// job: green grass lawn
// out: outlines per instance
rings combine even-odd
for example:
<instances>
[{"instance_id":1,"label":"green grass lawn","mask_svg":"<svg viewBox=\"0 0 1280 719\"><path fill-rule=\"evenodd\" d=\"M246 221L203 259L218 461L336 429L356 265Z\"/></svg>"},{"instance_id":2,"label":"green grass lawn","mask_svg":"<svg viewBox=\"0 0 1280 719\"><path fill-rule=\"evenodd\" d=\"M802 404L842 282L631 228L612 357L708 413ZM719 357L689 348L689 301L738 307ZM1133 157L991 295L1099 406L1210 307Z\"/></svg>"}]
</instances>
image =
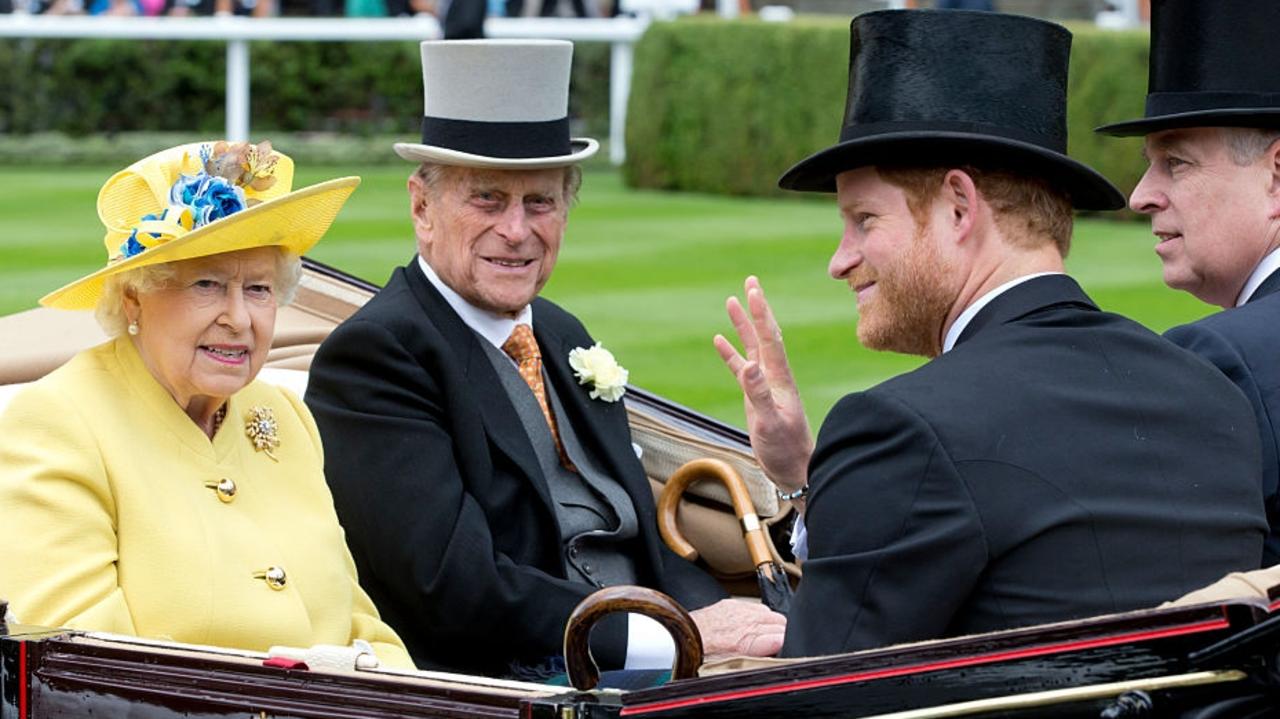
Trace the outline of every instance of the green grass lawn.
<instances>
[{"instance_id":1,"label":"green grass lawn","mask_svg":"<svg viewBox=\"0 0 1280 719\"><path fill-rule=\"evenodd\" d=\"M828 279L825 269L841 228L830 198L764 200L628 190L613 172L588 172L556 272L544 294L572 309L631 372L631 382L740 426L743 422L740 394L711 345L712 334L729 331L722 304L749 273L759 275L784 330L796 375L814 426L840 396L919 365L920 359L863 350L855 339L854 298L843 284ZM106 255L93 203L98 189L114 168L63 168L52 170L0 167L0 314L31 307L41 295L101 265ZM1214 309L1162 286L1152 238L1145 224L1081 220L1067 267L1104 308L1122 312L1158 331L1209 313ZM414 252L404 185L408 166L355 168L300 173L297 183L306 184L348 172L365 179L313 256L379 284Z\"/></svg>"}]
</instances>

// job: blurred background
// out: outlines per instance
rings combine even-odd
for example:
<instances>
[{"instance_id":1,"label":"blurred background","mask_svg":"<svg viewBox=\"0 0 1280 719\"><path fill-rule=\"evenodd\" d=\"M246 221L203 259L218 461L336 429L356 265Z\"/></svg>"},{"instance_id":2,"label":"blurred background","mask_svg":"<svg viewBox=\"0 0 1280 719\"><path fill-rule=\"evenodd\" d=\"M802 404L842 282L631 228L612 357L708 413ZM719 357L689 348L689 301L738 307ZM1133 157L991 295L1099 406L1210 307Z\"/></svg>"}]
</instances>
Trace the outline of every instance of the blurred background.
<instances>
[{"instance_id":1,"label":"blurred background","mask_svg":"<svg viewBox=\"0 0 1280 719\"><path fill-rule=\"evenodd\" d=\"M849 18L863 10L937 3L881 0L637 0L564 2L543 16L546 0L485 1L482 32L493 37L564 37L576 40L571 108L575 134L600 138L606 147L589 162L557 270L544 294L574 310L631 373L631 382L741 427L741 395L710 344L714 333L729 331L723 304L750 273L760 277L783 327L794 368L814 426L839 397L916 366L921 359L866 351L855 341L855 300L845 285L825 275L841 226L831 197L781 193L774 184L786 167L837 138L846 87ZM85 0L0 0L0 177L0 315L31 309L42 294L101 265L105 250L94 204L98 189L113 172L159 148L242 133L254 141L268 139L297 162L299 185L353 173L365 180L312 256L378 284L415 252L404 185L411 168L392 153L390 143L417 137L423 99L417 40L440 36L453 4L331 2L236 0L105 1L105 10ZM1064 21L1075 34L1070 82L1070 153L1129 191L1144 169L1139 141L1096 137L1092 127L1142 114L1146 82L1146 3L1087 0L993 0L991 8ZM1213 311L1187 294L1164 289L1148 225L1129 212L1079 217L1068 268L1104 308L1124 312L1158 332Z\"/></svg>"}]
</instances>

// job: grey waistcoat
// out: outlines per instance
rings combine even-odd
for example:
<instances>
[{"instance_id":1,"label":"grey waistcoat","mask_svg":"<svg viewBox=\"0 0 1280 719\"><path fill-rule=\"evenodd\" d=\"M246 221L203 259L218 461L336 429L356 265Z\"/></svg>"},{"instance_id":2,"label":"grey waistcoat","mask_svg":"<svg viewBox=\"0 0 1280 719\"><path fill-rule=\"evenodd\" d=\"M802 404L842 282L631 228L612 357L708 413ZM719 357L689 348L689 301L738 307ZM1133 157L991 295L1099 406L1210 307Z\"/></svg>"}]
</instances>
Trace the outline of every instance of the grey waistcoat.
<instances>
[{"instance_id":1,"label":"grey waistcoat","mask_svg":"<svg viewBox=\"0 0 1280 719\"><path fill-rule=\"evenodd\" d=\"M567 455L578 471L573 472L562 467L553 436L535 396L508 355L477 335L517 412L532 444L549 489L559 525L567 576L572 580L598 587L636 583L637 576L633 560L618 549L618 542L636 537L638 529L637 515L630 497L618 482L604 474L585 450L566 417L553 385L543 372L544 385Z\"/></svg>"}]
</instances>

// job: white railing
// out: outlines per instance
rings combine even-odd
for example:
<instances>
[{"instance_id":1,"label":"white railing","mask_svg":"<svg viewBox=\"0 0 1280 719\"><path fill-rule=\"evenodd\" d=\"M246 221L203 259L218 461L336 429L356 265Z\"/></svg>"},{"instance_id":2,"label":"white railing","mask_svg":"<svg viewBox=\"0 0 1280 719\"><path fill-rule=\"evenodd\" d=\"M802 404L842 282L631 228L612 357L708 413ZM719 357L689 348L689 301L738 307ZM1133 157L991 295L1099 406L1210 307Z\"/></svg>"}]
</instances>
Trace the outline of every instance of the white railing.
<instances>
[{"instance_id":1,"label":"white railing","mask_svg":"<svg viewBox=\"0 0 1280 719\"><path fill-rule=\"evenodd\" d=\"M0 37L21 38L106 38L221 41L226 43L226 137L231 140L250 140L249 63L249 41L417 41L441 38L441 29L435 18L254 18L238 17L184 18L49 16L0 15ZM610 86L610 159L615 165L625 161L625 120L632 73L634 45L649 24L647 19L622 17L609 19L531 18L490 18L485 21L485 35L494 38L546 38L611 43Z\"/></svg>"},{"instance_id":2,"label":"white railing","mask_svg":"<svg viewBox=\"0 0 1280 719\"><path fill-rule=\"evenodd\" d=\"M1128 29L1140 27L1143 21L1138 0L1110 0L1109 9L1099 12L1095 17L1095 22L1101 27L1113 29Z\"/></svg>"}]
</instances>

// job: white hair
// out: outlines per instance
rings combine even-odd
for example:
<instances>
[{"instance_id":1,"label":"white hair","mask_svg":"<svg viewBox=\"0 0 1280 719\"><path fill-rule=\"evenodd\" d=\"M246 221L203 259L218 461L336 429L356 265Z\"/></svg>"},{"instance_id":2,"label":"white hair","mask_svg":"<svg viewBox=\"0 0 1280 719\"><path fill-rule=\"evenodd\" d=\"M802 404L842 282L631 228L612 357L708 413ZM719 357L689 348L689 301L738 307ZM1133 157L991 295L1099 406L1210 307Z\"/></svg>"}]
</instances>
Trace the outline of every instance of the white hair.
<instances>
[{"instance_id":1,"label":"white hair","mask_svg":"<svg viewBox=\"0 0 1280 719\"><path fill-rule=\"evenodd\" d=\"M1221 132L1233 163L1242 167L1250 165L1259 159L1280 137L1280 130L1256 128L1224 127Z\"/></svg>"},{"instance_id":2,"label":"white hair","mask_svg":"<svg viewBox=\"0 0 1280 719\"><path fill-rule=\"evenodd\" d=\"M433 197L437 198L448 182L455 181L459 173L469 168L430 162L422 162L416 169L414 173L422 182L425 188ZM576 203L582 177L581 168L577 165L571 165L564 166L563 195L570 207Z\"/></svg>"},{"instance_id":3,"label":"white hair","mask_svg":"<svg viewBox=\"0 0 1280 719\"><path fill-rule=\"evenodd\" d=\"M147 265L106 277L101 295L94 310L98 323L109 337L118 337L126 331L128 321L124 311L124 297L127 291L148 292L162 287L173 280L177 273L175 266L188 260ZM276 252L276 272L274 290L277 306L285 306L293 300L302 275L302 264L299 256L280 246L271 246Z\"/></svg>"}]
</instances>

